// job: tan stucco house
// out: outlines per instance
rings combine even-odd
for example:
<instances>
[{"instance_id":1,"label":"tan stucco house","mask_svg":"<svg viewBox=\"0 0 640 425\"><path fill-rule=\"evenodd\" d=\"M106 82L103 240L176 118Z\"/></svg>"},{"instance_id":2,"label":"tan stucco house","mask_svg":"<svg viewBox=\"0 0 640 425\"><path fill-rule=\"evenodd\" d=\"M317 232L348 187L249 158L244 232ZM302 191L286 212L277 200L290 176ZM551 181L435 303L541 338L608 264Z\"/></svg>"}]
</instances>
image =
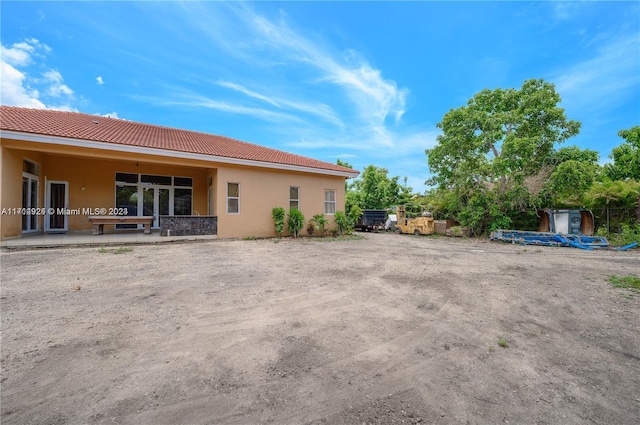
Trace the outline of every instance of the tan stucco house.
<instances>
[{"instance_id":1,"label":"tan stucco house","mask_svg":"<svg viewBox=\"0 0 640 425\"><path fill-rule=\"evenodd\" d=\"M336 211L344 210L346 179L359 175L355 170L226 137L80 113L0 106L0 210L0 228L2 240L19 237L30 233L87 231L93 229L88 217L98 214L127 214L133 216L155 216L152 227L159 230L161 217L215 217L217 237L262 237L275 235L271 208L297 206L307 218L323 212L330 218ZM142 226L137 224L104 227L106 232L128 232Z\"/></svg>"}]
</instances>

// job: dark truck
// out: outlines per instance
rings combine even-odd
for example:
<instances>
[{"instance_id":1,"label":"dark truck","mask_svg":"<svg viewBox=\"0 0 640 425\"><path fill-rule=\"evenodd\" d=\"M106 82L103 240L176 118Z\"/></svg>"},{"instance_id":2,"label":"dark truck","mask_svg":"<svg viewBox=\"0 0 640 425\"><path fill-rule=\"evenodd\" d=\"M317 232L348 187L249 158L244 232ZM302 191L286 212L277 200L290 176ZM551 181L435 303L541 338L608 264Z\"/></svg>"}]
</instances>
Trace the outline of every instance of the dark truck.
<instances>
[{"instance_id":1,"label":"dark truck","mask_svg":"<svg viewBox=\"0 0 640 425\"><path fill-rule=\"evenodd\" d=\"M387 215L386 210L380 210L368 209L363 211L363 213L354 226L355 230L368 231L372 230L377 231L385 230Z\"/></svg>"}]
</instances>

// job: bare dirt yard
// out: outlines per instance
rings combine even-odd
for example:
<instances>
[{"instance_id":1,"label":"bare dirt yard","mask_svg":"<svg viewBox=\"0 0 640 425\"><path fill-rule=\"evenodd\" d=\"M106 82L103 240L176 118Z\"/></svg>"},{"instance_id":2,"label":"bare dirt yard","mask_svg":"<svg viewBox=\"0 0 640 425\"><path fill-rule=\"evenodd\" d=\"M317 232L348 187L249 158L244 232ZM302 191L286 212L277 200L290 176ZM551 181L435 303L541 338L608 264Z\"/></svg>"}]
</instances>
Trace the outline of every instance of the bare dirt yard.
<instances>
[{"instance_id":1,"label":"bare dirt yard","mask_svg":"<svg viewBox=\"0 0 640 425\"><path fill-rule=\"evenodd\" d=\"M362 240L307 239L224 240L196 243L52 249L1 252L2 365L1 424L499 424L640 424L640 294L608 284L608 276L640 275L640 250L621 252L591 252L570 248L525 247L472 239L468 240L388 234L362 234Z\"/></svg>"}]
</instances>

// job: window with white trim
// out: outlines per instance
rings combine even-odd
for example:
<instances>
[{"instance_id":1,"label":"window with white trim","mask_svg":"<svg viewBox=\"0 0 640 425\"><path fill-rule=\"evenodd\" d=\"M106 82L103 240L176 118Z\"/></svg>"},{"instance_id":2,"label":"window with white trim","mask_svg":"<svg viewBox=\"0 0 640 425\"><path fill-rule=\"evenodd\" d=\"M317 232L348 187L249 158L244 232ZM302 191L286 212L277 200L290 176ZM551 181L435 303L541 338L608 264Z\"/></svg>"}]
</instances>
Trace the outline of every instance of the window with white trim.
<instances>
[{"instance_id":1,"label":"window with white trim","mask_svg":"<svg viewBox=\"0 0 640 425\"><path fill-rule=\"evenodd\" d=\"M239 214L239 204L240 200L239 191L239 183L227 183L227 214Z\"/></svg>"},{"instance_id":2,"label":"window with white trim","mask_svg":"<svg viewBox=\"0 0 640 425\"><path fill-rule=\"evenodd\" d=\"M291 210L293 208L300 209L299 202L299 187L292 187L294 186L290 187L290 204L289 206Z\"/></svg>"},{"instance_id":3,"label":"window with white trim","mask_svg":"<svg viewBox=\"0 0 640 425\"><path fill-rule=\"evenodd\" d=\"M324 213L332 215L335 214L336 210L336 191L334 190L325 190Z\"/></svg>"}]
</instances>

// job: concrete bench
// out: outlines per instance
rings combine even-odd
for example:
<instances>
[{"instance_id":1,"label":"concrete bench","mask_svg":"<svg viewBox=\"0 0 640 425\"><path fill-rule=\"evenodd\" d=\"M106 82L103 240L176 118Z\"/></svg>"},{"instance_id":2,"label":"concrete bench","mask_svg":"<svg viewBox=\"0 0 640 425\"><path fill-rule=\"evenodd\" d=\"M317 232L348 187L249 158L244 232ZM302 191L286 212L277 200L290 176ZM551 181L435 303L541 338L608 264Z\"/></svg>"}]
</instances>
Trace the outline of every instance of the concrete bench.
<instances>
[{"instance_id":1,"label":"concrete bench","mask_svg":"<svg viewBox=\"0 0 640 425\"><path fill-rule=\"evenodd\" d=\"M93 226L92 235L99 235L103 234L103 225L108 224L116 225L119 224L144 224L144 234L151 234L151 225L156 217L150 216L89 216L88 219Z\"/></svg>"}]
</instances>

